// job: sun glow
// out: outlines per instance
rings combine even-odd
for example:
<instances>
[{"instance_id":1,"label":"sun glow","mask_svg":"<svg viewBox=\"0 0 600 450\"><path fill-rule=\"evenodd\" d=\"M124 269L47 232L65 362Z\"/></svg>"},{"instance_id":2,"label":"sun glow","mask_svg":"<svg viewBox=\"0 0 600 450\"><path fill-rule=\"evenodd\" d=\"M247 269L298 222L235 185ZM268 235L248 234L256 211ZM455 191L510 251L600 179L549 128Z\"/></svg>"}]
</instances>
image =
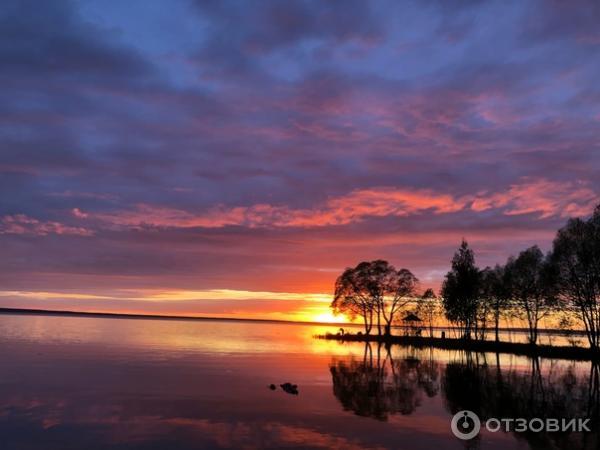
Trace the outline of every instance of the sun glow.
<instances>
[{"instance_id":1,"label":"sun glow","mask_svg":"<svg viewBox=\"0 0 600 450\"><path fill-rule=\"evenodd\" d=\"M270 300L302 301L319 302L331 302L330 295L317 293L301 293L279 292L255 291L224 289L212 289L208 290L163 290L159 291L153 290L139 290L135 291L137 299L161 301L176 300L217 300L221 299L236 300L249 300L253 299Z\"/></svg>"},{"instance_id":2,"label":"sun glow","mask_svg":"<svg viewBox=\"0 0 600 450\"><path fill-rule=\"evenodd\" d=\"M343 315L335 315L327 311L314 316L309 320L315 322L330 323L345 323L349 322L348 318Z\"/></svg>"},{"instance_id":3,"label":"sun glow","mask_svg":"<svg viewBox=\"0 0 600 450\"><path fill-rule=\"evenodd\" d=\"M348 319L345 315L334 316L330 310L331 294L257 291L222 289L194 290L166 289L113 289L75 292L19 291L0 291L0 295L6 306L28 309L51 309L81 312L91 312L133 314L151 314L177 316L283 320L302 322L337 323L347 323Z\"/></svg>"}]
</instances>

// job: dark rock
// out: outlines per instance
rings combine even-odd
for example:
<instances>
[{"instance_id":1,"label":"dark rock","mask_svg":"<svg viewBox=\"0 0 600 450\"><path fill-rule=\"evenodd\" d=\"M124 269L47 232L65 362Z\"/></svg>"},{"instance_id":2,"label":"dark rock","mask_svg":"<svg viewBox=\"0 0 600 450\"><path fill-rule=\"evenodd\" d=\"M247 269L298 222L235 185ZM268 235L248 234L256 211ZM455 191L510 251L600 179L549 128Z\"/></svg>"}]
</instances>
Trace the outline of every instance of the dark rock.
<instances>
[{"instance_id":1,"label":"dark rock","mask_svg":"<svg viewBox=\"0 0 600 450\"><path fill-rule=\"evenodd\" d=\"M287 382L285 383L280 385L283 390L287 393L293 395L297 395L299 394L297 385Z\"/></svg>"}]
</instances>

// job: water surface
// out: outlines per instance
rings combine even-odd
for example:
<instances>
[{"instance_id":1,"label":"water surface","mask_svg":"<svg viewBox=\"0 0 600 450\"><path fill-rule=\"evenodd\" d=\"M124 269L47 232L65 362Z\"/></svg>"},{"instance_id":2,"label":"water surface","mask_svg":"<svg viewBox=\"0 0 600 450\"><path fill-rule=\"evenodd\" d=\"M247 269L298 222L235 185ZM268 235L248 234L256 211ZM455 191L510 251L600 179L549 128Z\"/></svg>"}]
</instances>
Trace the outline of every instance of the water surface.
<instances>
[{"instance_id":1,"label":"water surface","mask_svg":"<svg viewBox=\"0 0 600 450\"><path fill-rule=\"evenodd\" d=\"M415 449L476 447L489 449L534 448L596 448L596 433L523 434L482 432L478 438L465 444L450 432L450 417L461 409L472 409L483 417L575 417L593 415L597 404L597 373L590 363L549 360L532 361L521 357L396 347L388 348L314 339L313 335L337 329L325 326L223 321L181 321L23 315L0 315L0 433L3 449L173 449L226 448L398 448ZM298 385L299 395L287 394L278 386L285 381ZM273 391L267 387L272 383L278 387Z\"/></svg>"}]
</instances>

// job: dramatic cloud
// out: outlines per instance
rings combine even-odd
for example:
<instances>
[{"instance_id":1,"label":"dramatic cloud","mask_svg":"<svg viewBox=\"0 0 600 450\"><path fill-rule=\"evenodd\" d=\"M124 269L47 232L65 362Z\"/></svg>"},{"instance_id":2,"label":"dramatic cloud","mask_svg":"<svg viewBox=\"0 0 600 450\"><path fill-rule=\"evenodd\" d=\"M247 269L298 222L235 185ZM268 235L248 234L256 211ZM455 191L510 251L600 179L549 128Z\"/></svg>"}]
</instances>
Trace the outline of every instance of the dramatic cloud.
<instances>
[{"instance_id":1,"label":"dramatic cloud","mask_svg":"<svg viewBox=\"0 0 600 450\"><path fill-rule=\"evenodd\" d=\"M195 215L189 212L165 207L157 207L145 204L137 205L134 211L125 211L112 214L98 214L92 217L109 224L133 226L180 227L193 227L216 228L233 225L255 228L262 227L298 227L303 228L345 225L362 220L367 217L406 216L428 210L434 213L445 213L458 211L464 207L466 200L456 200L448 195L439 195L426 190L411 191L388 188L376 188L368 190L356 190L345 196L331 198L323 206L312 209L293 209L286 206L274 206L267 204L259 204L246 207L237 207L229 208L222 206L213 209L205 214ZM83 218L91 217L77 208L72 212L76 217Z\"/></svg>"},{"instance_id":2,"label":"dramatic cloud","mask_svg":"<svg viewBox=\"0 0 600 450\"><path fill-rule=\"evenodd\" d=\"M599 199L597 194L583 183L571 182L556 182L540 179L517 185L511 185L507 192L493 194L489 197L479 196L473 203L472 208L476 211L484 211L488 209L502 207L506 208L505 214L514 215L533 213L539 213L541 218L546 218L554 216L567 217L580 217L588 215L592 212Z\"/></svg>"},{"instance_id":3,"label":"dramatic cloud","mask_svg":"<svg viewBox=\"0 0 600 450\"><path fill-rule=\"evenodd\" d=\"M598 200L596 194L582 183L554 182L542 179L526 180L519 184L511 185L506 192L491 193L483 192L473 196L454 197L448 194L438 194L430 190L418 190L387 188L376 188L353 191L346 195L329 199L324 205L309 209L293 209L286 206L276 206L265 204L230 208L219 206L204 214L197 214L172 208L143 204L137 205L133 211L124 211L91 215L76 208L72 209L73 216L83 219L95 219L108 226L112 225L133 227L218 228L229 226L241 226L251 228L289 227L308 228L346 225L369 218L386 217L404 217L428 212L433 215L452 213L470 209L477 212L500 208L505 215L537 214L540 218L579 216L590 214Z\"/></svg>"},{"instance_id":4,"label":"dramatic cloud","mask_svg":"<svg viewBox=\"0 0 600 450\"><path fill-rule=\"evenodd\" d=\"M600 99L598 50L600 11L596 2L514 1L456 2L269 0L260 2L164 0L113 4L94 0L46 2L8 0L0 4L0 193L0 283L10 292L54 292L103 287L97 307L137 309L140 301L118 297L117 289L193 292L219 290L330 294L335 276L345 267L369 258L384 258L415 271L426 286L438 287L455 247L464 236L474 245L479 265L496 264L529 244L548 248L556 229L569 217L587 215L600 200ZM266 306L253 297L209 309L215 314L242 310L264 315ZM84 299L20 297L10 303L78 307ZM183 308L165 299L145 303L161 311ZM207 299L195 299L198 310Z\"/></svg>"}]
</instances>

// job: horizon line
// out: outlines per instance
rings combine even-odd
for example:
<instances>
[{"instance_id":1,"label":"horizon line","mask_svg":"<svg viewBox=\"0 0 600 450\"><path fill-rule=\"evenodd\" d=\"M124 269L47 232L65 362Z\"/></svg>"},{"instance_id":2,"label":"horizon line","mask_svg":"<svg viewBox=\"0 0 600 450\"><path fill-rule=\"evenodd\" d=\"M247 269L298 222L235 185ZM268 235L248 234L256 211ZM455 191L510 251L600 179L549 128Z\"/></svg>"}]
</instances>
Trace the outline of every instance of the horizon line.
<instances>
[{"instance_id":1,"label":"horizon line","mask_svg":"<svg viewBox=\"0 0 600 450\"><path fill-rule=\"evenodd\" d=\"M171 315L151 314L122 313L83 311L34 309L23 308L0 307L0 315L19 314L28 315L33 315L97 317L120 319L159 320L206 321L224 321L247 322L313 325L338 326L338 327L345 326L360 328L362 324L347 322L331 322L299 321L280 319L245 318L227 317ZM541 333L549 333L569 335L584 335L586 330L566 330L550 328L544 328L537 330ZM510 332L526 332L528 328L499 328L499 331ZM438 330L455 330L459 328L449 326L434 326L433 329ZM406 328L406 325L392 325L392 328ZM493 327L487 329L493 332Z\"/></svg>"},{"instance_id":2,"label":"horizon line","mask_svg":"<svg viewBox=\"0 0 600 450\"><path fill-rule=\"evenodd\" d=\"M225 317L209 316L199 316L151 314L125 313L107 312L85 311L61 310L52 310L32 308L20 308L0 307L0 314L20 314L43 315L86 316L113 318L160 320L181 320L204 321L238 321L259 322L292 324L323 325L330 325L335 326L340 325L356 327L360 327L360 324L354 324L350 322L333 322L299 321L280 319Z\"/></svg>"}]
</instances>

